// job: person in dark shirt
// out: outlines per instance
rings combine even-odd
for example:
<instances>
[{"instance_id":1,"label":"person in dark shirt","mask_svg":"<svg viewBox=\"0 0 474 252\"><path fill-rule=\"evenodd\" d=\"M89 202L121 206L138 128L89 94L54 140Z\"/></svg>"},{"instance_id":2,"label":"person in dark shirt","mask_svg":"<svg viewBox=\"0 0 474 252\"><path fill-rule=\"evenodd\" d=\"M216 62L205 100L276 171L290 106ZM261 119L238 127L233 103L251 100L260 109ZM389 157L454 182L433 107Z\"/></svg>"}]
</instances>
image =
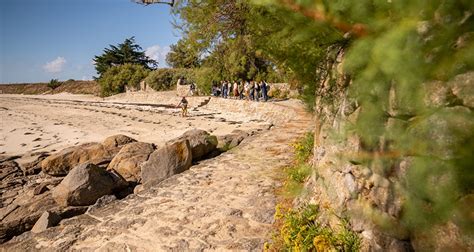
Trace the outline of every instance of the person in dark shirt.
<instances>
[{"instance_id":1,"label":"person in dark shirt","mask_svg":"<svg viewBox=\"0 0 474 252\"><path fill-rule=\"evenodd\" d=\"M183 117L187 117L187 110L188 102L186 98L186 97L183 96L181 101L180 102L177 107L181 107L182 111L181 112L181 116Z\"/></svg>"}]
</instances>

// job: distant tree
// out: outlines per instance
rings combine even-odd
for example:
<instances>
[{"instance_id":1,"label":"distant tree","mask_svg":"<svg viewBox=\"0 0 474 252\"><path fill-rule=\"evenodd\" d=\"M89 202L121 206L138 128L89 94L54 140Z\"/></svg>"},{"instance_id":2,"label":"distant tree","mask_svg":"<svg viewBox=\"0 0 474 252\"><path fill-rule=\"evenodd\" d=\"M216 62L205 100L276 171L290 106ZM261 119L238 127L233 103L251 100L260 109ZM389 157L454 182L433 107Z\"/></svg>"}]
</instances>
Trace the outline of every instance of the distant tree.
<instances>
[{"instance_id":1,"label":"distant tree","mask_svg":"<svg viewBox=\"0 0 474 252\"><path fill-rule=\"evenodd\" d=\"M170 46L171 50L166 57L166 61L169 66L175 68L190 68L199 67L200 63L199 56L196 50L194 50L187 40L180 39L177 43Z\"/></svg>"},{"instance_id":2,"label":"distant tree","mask_svg":"<svg viewBox=\"0 0 474 252\"><path fill-rule=\"evenodd\" d=\"M98 81L101 87L101 92L103 96L108 96L123 92L124 92L126 86L138 88L139 84L148 74L150 70L146 69L144 66L135 64L125 63L127 64L113 66L108 69L102 76Z\"/></svg>"},{"instance_id":3,"label":"distant tree","mask_svg":"<svg viewBox=\"0 0 474 252\"><path fill-rule=\"evenodd\" d=\"M149 58L138 44L135 43L134 37L125 39L123 43L118 44L117 46L109 45L110 48L105 48L103 54L99 56L95 56L94 59L95 64L97 73L99 74L99 79L106 71L113 66L122 65L127 63L131 64L140 65L147 69L151 70L156 68L158 64L155 60Z\"/></svg>"},{"instance_id":4,"label":"distant tree","mask_svg":"<svg viewBox=\"0 0 474 252\"><path fill-rule=\"evenodd\" d=\"M46 85L50 88L54 90L55 89L61 85L62 83L57 79L51 79L49 83Z\"/></svg>"}]
</instances>

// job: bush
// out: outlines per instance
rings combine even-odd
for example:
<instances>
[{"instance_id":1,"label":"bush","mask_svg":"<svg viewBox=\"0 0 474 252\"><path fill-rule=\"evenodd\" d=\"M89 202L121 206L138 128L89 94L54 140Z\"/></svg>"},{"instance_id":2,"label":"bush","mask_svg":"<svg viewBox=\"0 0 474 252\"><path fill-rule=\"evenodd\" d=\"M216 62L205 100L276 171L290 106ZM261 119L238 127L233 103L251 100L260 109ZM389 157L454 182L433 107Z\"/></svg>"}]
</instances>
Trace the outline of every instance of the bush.
<instances>
[{"instance_id":1,"label":"bush","mask_svg":"<svg viewBox=\"0 0 474 252\"><path fill-rule=\"evenodd\" d=\"M194 69L182 68L174 68L176 69L171 69L173 73L173 75L172 82L174 86L177 82L179 78L184 78L185 82L189 84L194 81Z\"/></svg>"},{"instance_id":2,"label":"bush","mask_svg":"<svg viewBox=\"0 0 474 252\"><path fill-rule=\"evenodd\" d=\"M57 79L51 79L49 83L46 85L50 88L54 90L55 89L60 86L61 86L62 83Z\"/></svg>"},{"instance_id":3,"label":"bush","mask_svg":"<svg viewBox=\"0 0 474 252\"><path fill-rule=\"evenodd\" d=\"M211 68L205 67L201 67L203 68L196 69L194 74L196 83L199 89L201 94L210 94L211 90L212 84L220 81L216 71L215 71Z\"/></svg>"},{"instance_id":4,"label":"bush","mask_svg":"<svg viewBox=\"0 0 474 252\"><path fill-rule=\"evenodd\" d=\"M275 216L276 221L279 225L279 232L273 236L273 243L266 246L266 250L285 251L358 251L360 248L360 239L356 233L351 230L346 219L340 218L340 227L337 231L328 226L318 222L319 212L319 206L310 204L296 209L287 209L277 206Z\"/></svg>"},{"instance_id":5,"label":"bush","mask_svg":"<svg viewBox=\"0 0 474 252\"><path fill-rule=\"evenodd\" d=\"M114 66L110 67L102 76L98 81L101 87L101 92L102 96L108 96L123 92L125 91L125 87L127 86L135 88L138 88L141 81L147 76L149 71L144 67L140 65L131 64L127 64Z\"/></svg>"},{"instance_id":6,"label":"bush","mask_svg":"<svg viewBox=\"0 0 474 252\"><path fill-rule=\"evenodd\" d=\"M313 152L314 142L314 133L310 132L307 132L304 136L294 143L291 145L294 147L296 159L298 163L303 163L307 161L311 156Z\"/></svg>"},{"instance_id":7,"label":"bush","mask_svg":"<svg viewBox=\"0 0 474 252\"><path fill-rule=\"evenodd\" d=\"M152 88L157 91L170 90L174 88L177 82L180 77L184 78L187 83L193 81L193 69L177 68L162 68L153 71L146 77L145 82Z\"/></svg>"},{"instance_id":8,"label":"bush","mask_svg":"<svg viewBox=\"0 0 474 252\"><path fill-rule=\"evenodd\" d=\"M161 68L153 71L149 73L149 74L145 79L145 81L149 87L150 87L157 91L167 90L171 89L171 88L175 83L172 82L173 77L173 73L172 69Z\"/></svg>"}]
</instances>

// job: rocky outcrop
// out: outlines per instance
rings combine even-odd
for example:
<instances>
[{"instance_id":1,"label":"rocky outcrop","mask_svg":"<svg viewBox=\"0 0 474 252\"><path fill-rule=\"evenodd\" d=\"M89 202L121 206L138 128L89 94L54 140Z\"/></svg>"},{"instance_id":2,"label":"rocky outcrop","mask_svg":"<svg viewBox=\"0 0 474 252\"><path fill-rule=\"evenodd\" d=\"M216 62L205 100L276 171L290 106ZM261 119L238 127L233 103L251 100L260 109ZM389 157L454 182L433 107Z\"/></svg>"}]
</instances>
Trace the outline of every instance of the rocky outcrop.
<instances>
[{"instance_id":1,"label":"rocky outcrop","mask_svg":"<svg viewBox=\"0 0 474 252\"><path fill-rule=\"evenodd\" d=\"M192 161L198 161L202 159L207 155L215 150L217 146L218 142L217 137L209 134L209 133L203 130L197 129L187 130L182 136L174 140L171 140L170 143L186 140L190 141L189 142L192 154Z\"/></svg>"},{"instance_id":2,"label":"rocky outcrop","mask_svg":"<svg viewBox=\"0 0 474 252\"><path fill-rule=\"evenodd\" d=\"M52 196L58 205L63 206L85 206L93 204L101 197L105 195L112 194L115 189L122 187L127 183L120 177L112 174L94 164L86 163L77 166L71 170L58 186L53 189Z\"/></svg>"},{"instance_id":3,"label":"rocky outcrop","mask_svg":"<svg viewBox=\"0 0 474 252\"><path fill-rule=\"evenodd\" d=\"M136 142L125 145L120 151L112 160L110 164L108 165L107 170L114 170L119 174L126 180L130 182L137 182L141 180L141 167L144 162L147 161L151 153L155 150L155 146L153 144L141 142Z\"/></svg>"},{"instance_id":4,"label":"rocky outcrop","mask_svg":"<svg viewBox=\"0 0 474 252\"><path fill-rule=\"evenodd\" d=\"M54 226L60 222L61 218L60 216L52 212L46 211L41 216L37 221L31 230L31 232L35 233L39 233L44 231L48 228Z\"/></svg>"},{"instance_id":5,"label":"rocky outcrop","mask_svg":"<svg viewBox=\"0 0 474 252\"><path fill-rule=\"evenodd\" d=\"M54 176L64 176L77 165L87 162L95 164L109 163L120 150L123 146L136 140L123 135L116 135L107 138L103 143L88 143L75 147L70 147L52 155L42 161L41 166L44 173Z\"/></svg>"},{"instance_id":6,"label":"rocky outcrop","mask_svg":"<svg viewBox=\"0 0 474 252\"><path fill-rule=\"evenodd\" d=\"M141 181L144 186L149 187L154 185L175 174L177 174L189 169L192 163L192 151L190 145L189 140L186 139L182 140L177 140L171 143L168 143L154 151L143 165L141 171Z\"/></svg>"},{"instance_id":7,"label":"rocky outcrop","mask_svg":"<svg viewBox=\"0 0 474 252\"><path fill-rule=\"evenodd\" d=\"M222 152L226 151L235 147L239 145L245 138L249 136L250 135L246 132L241 130L235 130L230 134L228 134L223 136L219 136L218 138L218 142L217 149Z\"/></svg>"},{"instance_id":8,"label":"rocky outcrop","mask_svg":"<svg viewBox=\"0 0 474 252\"><path fill-rule=\"evenodd\" d=\"M84 213L88 209L84 207L64 207L58 206L51 196L51 192L48 191L39 195L34 195L32 192L31 187L23 189L22 193L18 195L14 201L0 210L0 219L1 223L0 228L0 243L7 241L13 237L29 230L34 226L37 221L45 211L49 211L64 218L67 218Z\"/></svg>"},{"instance_id":9,"label":"rocky outcrop","mask_svg":"<svg viewBox=\"0 0 474 252\"><path fill-rule=\"evenodd\" d=\"M16 160L22 170L25 176L26 175L30 175L37 174L42 171L41 170L41 162L50 155L46 152L31 152L33 153L28 153L24 155L20 158Z\"/></svg>"}]
</instances>

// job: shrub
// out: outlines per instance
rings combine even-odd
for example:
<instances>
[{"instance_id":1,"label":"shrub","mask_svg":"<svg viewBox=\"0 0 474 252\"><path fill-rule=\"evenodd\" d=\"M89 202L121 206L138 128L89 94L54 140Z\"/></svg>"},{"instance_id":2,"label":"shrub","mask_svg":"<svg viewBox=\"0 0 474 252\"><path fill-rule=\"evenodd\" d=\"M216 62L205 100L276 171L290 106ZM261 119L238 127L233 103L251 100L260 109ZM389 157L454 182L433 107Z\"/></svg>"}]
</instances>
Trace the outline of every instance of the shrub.
<instances>
[{"instance_id":1,"label":"shrub","mask_svg":"<svg viewBox=\"0 0 474 252\"><path fill-rule=\"evenodd\" d=\"M153 71L146 77L145 82L152 88L157 91L170 90L174 88L179 78L184 78L186 82L194 81L193 69L177 68L162 68Z\"/></svg>"},{"instance_id":2,"label":"shrub","mask_svg":"<svg viewBox=\"0 0 474 252\"><path fill-rule=\"evenodd\" d=\"M360 247L360 239L356 233L351 230L346 219L340 218L340 228L336 231L329 227L318 222L319 212L319 205L308 204L297 209L285 209L280 206L277 206L275 218L279 225L279 232L274 235L272 244L267 244L266 250L303 251L358 251Z\"/></svg>"},{"instance_id":3,"label":"shrub","mask_svg":"<svg viewBox=\"0 0 474 252\"><path fill-rule=\"evenodd\" d=\"M182 68L174 68L176 69L172 69L173 75L172 82L174 86L177 82L179 78L184 78L186 83L190 83L194 81L194 69Z\"/></svg>"},{"instance_id":4,"label":"shrub","mask_svg":"<svg viewBox=\"0 0 474 252\"><path fill-rule=\"evenodd\" d=\"M144 67L140 65L131 64L127 64L114 66L109 68L102 76L98 81L101 87L101 94L104 96L108 96L123 92L124 92L126 86L137 88L139 87L140 81L144 79L148 74L149 70Z\"/></svg>"},{"instance_id":5,"label":"shrub","mask_svg":"<svg viewBox=\"0 0 474 252\"><path fill-rule=\"evenodd\" d=\"M145 78L145 82L152 88L157 91L168 90L175 84L171 82L173 78L173 73L172 69L161 68L153 71L149 73L149 75Z\"/></svg>"},{"instance_id":6,"label":"shrub","mask_svg":"<svg viewBox=\"0 0 474 252\"><path fill-rule=\"evenodd\" d=\"M288 99L290 94L290 91L271 86L269 96L273 98L280 99Z\"/></svg>"},{"instance_id":7,"label":"shrub","mask_svg":"<svg viewBox=\"0 0 474 252\"><path fill-rule=\"evenodd\" d=\"M60 86L61 86L62 83L57 79L51 79L49 83L46 85L50 88L54 90L55 89Z\"/></svg>"},{"instance_id":8,"label":"shrub","mask_svg":"<svg viewBox=\"0 0 474 252\"><path fill-rule=\"evenodd\" d=\"M205 67L201 67L203 68L196 69L195 72L195 80L199 89L202 94L210 94L212 85L213 83L217 83L219 81L219 77L216 71L215 71L211 68Z\"/></svg>"},{"instance_id":9,"label":"shrub","mask_svg":"<svg viewBox=\"0 0 474 252\"><path fill-rule=\"evenodd\" d=\"M314 141L314 133L311 132L307 132L304 136L296 142L291 145L294 147L297 162L301 163L307 161L312 154L313 153Z\"/></svg>"}]
</instances>

